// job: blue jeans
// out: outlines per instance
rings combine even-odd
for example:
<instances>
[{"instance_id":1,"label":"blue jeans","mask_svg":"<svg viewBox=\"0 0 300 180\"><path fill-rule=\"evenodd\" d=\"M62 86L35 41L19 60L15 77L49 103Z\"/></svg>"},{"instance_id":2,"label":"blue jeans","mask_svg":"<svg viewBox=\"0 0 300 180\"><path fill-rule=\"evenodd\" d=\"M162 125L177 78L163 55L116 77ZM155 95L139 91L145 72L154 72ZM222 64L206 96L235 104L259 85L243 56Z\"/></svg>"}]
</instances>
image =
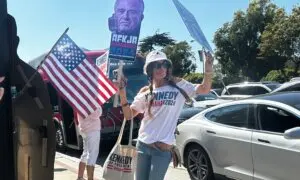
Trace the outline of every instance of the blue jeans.
<instances>
[{"instance_id":1,"label":"blue jeans","mask_svg":"<svg viewBox=\"0 0 300 180\"><path fill-rule=\"evenodd\" d=\"M148 145L142 142L138 141L137 146L137 163L136 176L136 180L163 180L168 168L171 161L171 153L167 151L162 151L156 148L151 147Z\"/></svg>"}]
</instances>

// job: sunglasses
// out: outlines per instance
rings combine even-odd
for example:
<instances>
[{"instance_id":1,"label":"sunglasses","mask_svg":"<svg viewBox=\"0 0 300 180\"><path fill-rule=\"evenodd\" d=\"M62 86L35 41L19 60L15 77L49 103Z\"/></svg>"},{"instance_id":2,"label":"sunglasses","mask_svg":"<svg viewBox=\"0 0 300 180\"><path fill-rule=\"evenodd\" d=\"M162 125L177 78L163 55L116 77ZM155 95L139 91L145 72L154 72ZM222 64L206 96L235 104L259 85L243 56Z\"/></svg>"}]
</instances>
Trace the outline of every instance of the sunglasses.
<instances>
[{"instance_id":1,"label":"sunglasses","mask_svg":"<svg viewBox=\"0 0 300 180\"><path fill-rule=\"evenodd\" d=\"M164 68L166 69L170 67L170 63L167 61L162 61L164 62L159 63L161 62L154 62L153 64L153 68L157 69Z\"/></svg>"}]
</instances>

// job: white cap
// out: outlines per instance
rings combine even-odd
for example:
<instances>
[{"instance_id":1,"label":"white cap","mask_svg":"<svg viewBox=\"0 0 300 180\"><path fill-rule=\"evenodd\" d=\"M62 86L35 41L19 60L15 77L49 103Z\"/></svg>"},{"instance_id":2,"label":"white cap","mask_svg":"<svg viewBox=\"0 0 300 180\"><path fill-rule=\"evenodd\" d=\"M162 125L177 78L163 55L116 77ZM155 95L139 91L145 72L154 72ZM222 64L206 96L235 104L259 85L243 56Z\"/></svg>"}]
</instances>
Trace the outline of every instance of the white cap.
<instances>
[{"instance_id":1,"label":"white cap","mask_svg":"<svg viewBox=\"0 0 300 180\"><path fill-rule=\"evenodd\" d=\"M147 66L151 63L157 61L166 60L170 62L171 64L173 63L169 60L164 52L156 50L152 51L146 56L146 58L145 64L143 69L144 70L144 74L148 75L147 74Z\"/></svg>"}]
</instances>

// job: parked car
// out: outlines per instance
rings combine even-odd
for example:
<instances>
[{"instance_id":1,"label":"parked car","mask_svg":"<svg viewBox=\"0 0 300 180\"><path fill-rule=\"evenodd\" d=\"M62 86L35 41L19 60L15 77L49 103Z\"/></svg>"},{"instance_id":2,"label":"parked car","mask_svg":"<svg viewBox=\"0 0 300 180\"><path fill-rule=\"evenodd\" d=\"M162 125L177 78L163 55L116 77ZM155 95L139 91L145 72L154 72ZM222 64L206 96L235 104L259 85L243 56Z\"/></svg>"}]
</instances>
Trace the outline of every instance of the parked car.
<instances>
[{"instance_id":1,"label":"parked car","mask_svg":"<svg viewBox=\"0 0 300 180\"><path fill-rule=\"evenodd\" d=\"M273 91L271 92L274 93L279 92L294 91L300 91L300 80L293 80L289 82L287 82L283 84L279 87Z\"/></svg>"},{"instance_id":2,"label":"parked car","mask_svg":"<svg viewBox=\"0 0 300 180\"><path fill-rule=\"evenodd\" d=\"M250 97L255 95L266 94L272 92L272 90L273 90L279 87L281 84L277 82L245 82L241 83L231 84L225 87L222 92L221 97L228 99L241 99Z\"/></svg>"},{"instance_id":3,"label":"parked car","mask_svg":"<svg viewBox=\"0 0 300 180\"><path fill-rule=\"evenodd\" d=\"M290 80L291 81L300 81L300 77L295 77Z\"/></svg>"},{"instance_id":4,"label":"parked car","mask_svg":"<svg viewBox=\"0 0 300 180\"><path fill-rule=\"evenodd\" d=\"M199 94L194 97L195 101L199 102L200 101L214 100L218 98L218 96L211 92L210 92L206 94Z\"/></svg>"},{"instance_id":5,"label":"parked car","mask_svg":"<svg viewBox=\"0 0 300 180\"><path fill-rule=\"evenodd\" d=\"M179 124L190 118L199 113L205 109L207 108L201 107L195 107L185 104L182 110L178 119L178 123L176 124Z\"/></svg>"},{"instance_id":6,"label":"parked car","mask_svg":"<svg viewBox=\"0 0 300 180\"><path fill-rule=\"evenodd\" d=\"M232 101L232 99L222 99L222 97L216 96L211 92L207 94L200 94L193 98L192 97L193 102L193 106L195 107L206 108L212 107L219 104L227 102Z\"/></svg>"},{"instance_id":7,"label":"parked car","mask_svg":"<svg viewBox=\"0 0 300 180\"><path fill-rule=\"evenodd\" d=\"M215 177L220 176L233 179L251 180L256 179L291 180L299 179L300 153L300 92L288 92L263 95L219 105L205 110L178 125L178 133L176 136L177 145L182 156L182 160L184 165L187 169L192 180L211 180Z\"/></svg>"}]
</instances>

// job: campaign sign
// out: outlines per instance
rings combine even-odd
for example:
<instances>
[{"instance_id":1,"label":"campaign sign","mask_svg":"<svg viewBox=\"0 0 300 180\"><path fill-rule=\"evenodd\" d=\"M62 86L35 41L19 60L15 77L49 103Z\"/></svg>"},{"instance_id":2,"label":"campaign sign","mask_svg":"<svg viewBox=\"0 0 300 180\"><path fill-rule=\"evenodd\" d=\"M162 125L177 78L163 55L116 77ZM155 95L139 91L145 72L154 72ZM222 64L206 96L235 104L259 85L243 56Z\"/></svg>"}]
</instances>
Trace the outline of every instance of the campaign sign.
<instances>
[{"instance_id":1,"label":"campaign sign","mask_svg":"<svg viewBox=\"0 0 300 180\"><path fill-rule=\"evenodd\" d=\"M115 2L113 15L108 19L109 28L112 33L111 36L111 41L109 54L109 58L112 59L122 60L129 61L134 61L136 56L137 47L139 38L141 23L144 17L143 12L144 14L144 4L143 0L116 0Z\"/></svg>"},{"instance_id":2,"label":"campaign sign","mask_svg":"<svg viewBox=\"0 0 300 180\"><path fill-rule=\"evenodd\" d=\"M106 52L102 55L97 58L95 63L107 77L108 75L108 70L109 72L108 67L109 67L108 64L109 63L108 60L108 56L109 52L108 51Z\"/></svg>"},{"instance_id":3,"label":"campaign sign","mask_svg":"<svg viewBox=\"0 0 300 180\"><path fill-rule=\"evenodd\" d=\"M173 2L175 5L190 34L197 42L211 52L213 52L213 51L199 25L193 14L188 10L177 0L173 0Z\"/></svg>"}]
</instances>

